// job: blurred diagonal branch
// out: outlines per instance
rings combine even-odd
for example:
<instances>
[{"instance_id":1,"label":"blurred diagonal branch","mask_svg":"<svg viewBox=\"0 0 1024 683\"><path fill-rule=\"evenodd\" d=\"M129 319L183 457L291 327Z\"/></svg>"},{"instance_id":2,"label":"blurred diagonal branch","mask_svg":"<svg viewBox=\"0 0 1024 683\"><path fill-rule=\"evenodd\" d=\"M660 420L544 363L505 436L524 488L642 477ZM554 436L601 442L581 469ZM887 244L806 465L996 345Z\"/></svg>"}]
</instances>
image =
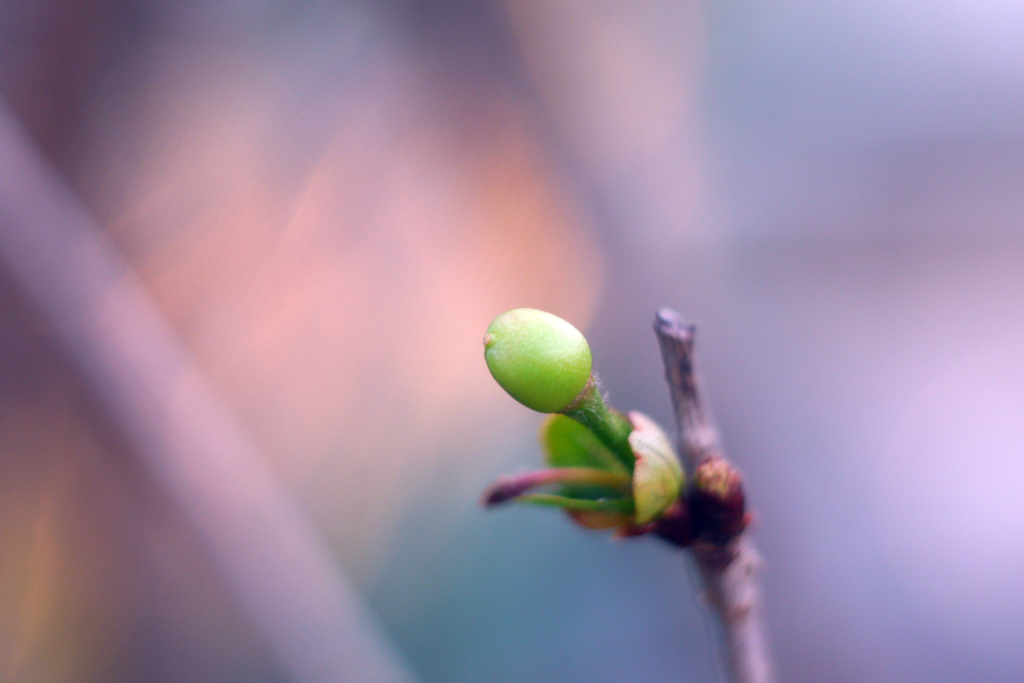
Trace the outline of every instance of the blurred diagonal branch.
<instances>
[{"instance_id":1,"label":"blurred diagonal branch","mask_svg":"<svg viewBox=\"0 0 1024 683\"><path fill-rule=\"evenodd\" d=\"M772 683L776 677L765 628L758 576L760 557L746 533L742 533L724 544L699 543L694 546L694 557L701 576L708 603L717 616L723 631L728 669L733 683ZM653 325L660 345L678 428L678 447L688 472L694 472L697 464L712 457L724 457L724 452L710 418L708 409L702 401L692 358L695 326L686 324L676 312L669 309L660 309Z\"/></svg>"},{"instance_id":2,"label":"blurred diagonal branch","mask_svg":"<svg viewBox=\"0 0 1024 683\"><path fill-rule=\"evenodd\" d=\"M0 101L0 265L10 272L32 302L44 315L106 410L153 475L203 537L216 566L293 679L302 683L348 682L411 683L415 680L361 601L312 525L278 484L260 452L227 405L218 396L120 253L33 145L4 102Z\"/></svg>"}]
</instances>

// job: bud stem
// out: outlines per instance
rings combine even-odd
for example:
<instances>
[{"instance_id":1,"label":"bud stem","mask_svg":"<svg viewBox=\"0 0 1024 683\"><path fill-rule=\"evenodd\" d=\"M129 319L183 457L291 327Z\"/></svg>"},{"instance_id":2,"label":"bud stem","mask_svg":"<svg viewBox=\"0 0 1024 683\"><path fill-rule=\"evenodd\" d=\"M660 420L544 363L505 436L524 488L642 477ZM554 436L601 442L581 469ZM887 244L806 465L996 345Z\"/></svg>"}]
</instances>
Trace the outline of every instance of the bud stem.
<instances>
[{"instance_id":1,"label":"bud stem","mask_svg":"<svg viewBox=\"0 0 1024 683\"><path fill-rule=\"evenodd\" d=\"M631 473L635 463L635 456L628 440L629 435L633 428L625 416L607 406L599 389L596 375L592 374L583 395L568 408L563 411L565 415L575 420L587 428L606 446L611 450L627 469Z\"/></svg>"}]
</instances>

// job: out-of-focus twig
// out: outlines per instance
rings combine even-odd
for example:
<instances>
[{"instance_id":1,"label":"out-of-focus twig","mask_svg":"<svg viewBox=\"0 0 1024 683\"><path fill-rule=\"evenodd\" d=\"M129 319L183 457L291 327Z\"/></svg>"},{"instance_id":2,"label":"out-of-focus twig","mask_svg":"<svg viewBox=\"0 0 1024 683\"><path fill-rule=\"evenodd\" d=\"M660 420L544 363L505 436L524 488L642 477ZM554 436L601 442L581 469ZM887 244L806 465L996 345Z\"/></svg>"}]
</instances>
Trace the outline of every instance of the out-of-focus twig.
<instances>
[{"instance_id":1,"label":"out-of-focus twig","mask_svg":"<svg viewBox=\"0 0 1024 683\"><path fill-rule=\"evenodd\" d=\"M772 683L776 678L766 633L758 576L760 558L746 532L723 543L699 542L693 545L693 554L701 576L708 604L715 613L723 631L728 669L733 683ZM669 309L660 309L653 325L660 345L678 428L678 447L688 472L693 474L697 465L711 458L724 458L723 449L700 394L692 357L695 327L684 323L677 313Z\"/></svg>"},{"instance_id":2,"label":"out-of-focus twig","mask_svg":"<svg viewBox=\"0 0 1024 683\"><path fill-rule=\"evenodd\" d=\"M6 105L0 100L0 266L11 273L29 299L46 316L63 345L136 452L205 540L214 562L289 674L298 682L411 683L415 680L361 601L314 528L278 484L257 447L225 403L218 396L122 256L61 179L43 159Z\"/></svg>"}]
</instances>

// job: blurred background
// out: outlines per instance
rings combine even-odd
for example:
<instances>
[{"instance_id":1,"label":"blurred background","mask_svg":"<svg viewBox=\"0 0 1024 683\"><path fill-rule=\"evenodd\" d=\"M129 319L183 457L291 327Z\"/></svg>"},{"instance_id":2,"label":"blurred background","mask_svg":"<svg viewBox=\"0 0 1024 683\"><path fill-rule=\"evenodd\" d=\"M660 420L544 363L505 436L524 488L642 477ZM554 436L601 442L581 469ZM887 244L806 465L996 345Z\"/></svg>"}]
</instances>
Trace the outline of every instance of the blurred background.
<instances>
[{"instance_id":1,"label":"blurred background","mask_svg":"<svg viewBox=\"0 0 1024 683\"><path fill-rule=\"evenodd\" d=\"M480 338L493 316L520 305L550 310L585 330L614 406L641 410L671 426L670 404L651 324L656 307L672 306L699 323L698 358L727 450L746 474L764 568L769 627L783 681L1018 681L1024 658L1024 5L1006 0L869 2L486 0L333 2L108 0L3 0L0 4L0 93L13 119L115 247L269 468L273 485L308 520L403 662L424 683L549 681L721 681L714 633L683 558L651 540L616 542L578 530L550 510L481 511L478 494L499 473L538 466L537 416L504 395L486 372ZM185 500L173 496L105 403L103 381L87 373L7 262L0 276L0 679L14 682L295 680L215 561L217 538L198 532ZM12 177L18 161L0 157Z\"/></svg>"}]
</instances>

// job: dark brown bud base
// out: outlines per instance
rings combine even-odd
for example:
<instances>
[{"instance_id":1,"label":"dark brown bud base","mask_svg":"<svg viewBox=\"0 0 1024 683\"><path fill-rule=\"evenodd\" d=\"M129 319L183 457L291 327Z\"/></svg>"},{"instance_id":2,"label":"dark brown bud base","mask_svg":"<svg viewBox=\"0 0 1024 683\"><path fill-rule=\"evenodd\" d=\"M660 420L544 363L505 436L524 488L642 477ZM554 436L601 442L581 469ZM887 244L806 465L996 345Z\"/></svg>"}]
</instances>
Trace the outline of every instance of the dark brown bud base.
<instances>
[{"instance_id":1,"label":"dark brown bud base","mask_svg":"<svg viewBox=\"0 0 1024 683\"><path fill-rule=\"evenodd\" d=\"M666 541L679 547L685 547L696 544L725 545L741 533L749 523L750 517L745 510L745 498L739 473L723 458L715 456L702 461L695 471L685 496L685 501L680 501L673 505L655 525L654 533Z\"/></svg>"}]
</instances>

